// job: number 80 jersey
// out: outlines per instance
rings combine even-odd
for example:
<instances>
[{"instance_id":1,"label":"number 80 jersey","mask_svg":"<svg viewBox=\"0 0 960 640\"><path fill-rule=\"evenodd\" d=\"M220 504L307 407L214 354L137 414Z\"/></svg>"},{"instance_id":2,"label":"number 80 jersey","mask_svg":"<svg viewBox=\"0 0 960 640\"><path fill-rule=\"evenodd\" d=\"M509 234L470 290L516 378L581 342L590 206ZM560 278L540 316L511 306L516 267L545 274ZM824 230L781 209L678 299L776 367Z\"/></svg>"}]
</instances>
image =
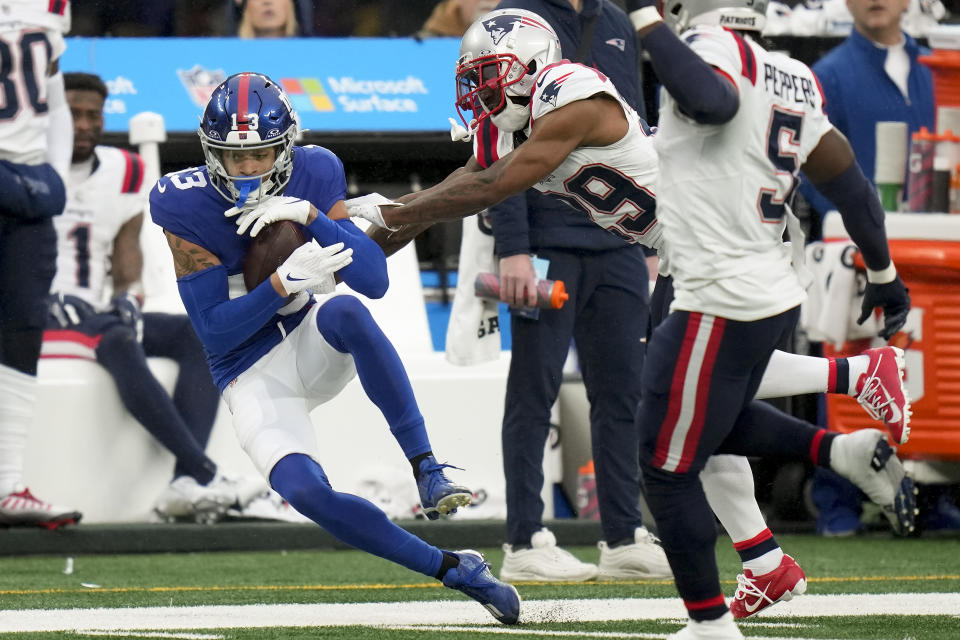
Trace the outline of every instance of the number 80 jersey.
<instances>
[{"instance_id":1,"label":"number 80 jersey","mask_svg":"<svg viewBox=\"0 0 960 640\"><path fill-rule=\"evenodd\" d=\"M657 223L654 184L657 178L657 158L651 131L635 111L622 99L609 79L596 70L576 63L562 62L545 68L538 76L531 100L531 128L535 127L537 119L562 106L600 94L607 94L621 103L629 126L627 134L614 144L602 147L578 147L568 155L561 165L533 187L542 192L559 198L587 215L598 225L632 243L636 243L659 250L661 245L660 227Z\"/></svg>"}]
</instances>

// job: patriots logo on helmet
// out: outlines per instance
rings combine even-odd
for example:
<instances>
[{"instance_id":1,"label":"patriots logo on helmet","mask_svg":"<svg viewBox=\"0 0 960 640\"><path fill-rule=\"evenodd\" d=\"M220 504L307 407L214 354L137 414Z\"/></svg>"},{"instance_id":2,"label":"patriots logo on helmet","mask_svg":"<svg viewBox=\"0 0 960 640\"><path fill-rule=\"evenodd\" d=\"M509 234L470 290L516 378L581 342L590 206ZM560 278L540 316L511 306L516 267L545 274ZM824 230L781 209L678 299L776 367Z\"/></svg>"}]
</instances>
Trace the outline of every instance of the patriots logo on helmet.
<instances>
[{"instance_id":1,"label":"patriots logo on helmet","mask_svg":"<svg viewBox=\"0 0 960 640\"><path fill-rule=\"evenodd\" d=\"M517 22L521 21L521 16L515 15L500 15L492 18L484 22L483 26L489 34L495 45L499 45L504 36L512 30Z\"/></svg>"},{"instance_id":2,"label":"patriots logo on helmet","mask_svg":"<svg viewBox=\"0 0 960 640\"><path fill-rule=\"evenodd\" d=\"M562 84L572 73L571 72L557 78L548 83L541 93L539 99L543 102L548 103L556 108L558 95Z\"/></svg>"}]
</instances>

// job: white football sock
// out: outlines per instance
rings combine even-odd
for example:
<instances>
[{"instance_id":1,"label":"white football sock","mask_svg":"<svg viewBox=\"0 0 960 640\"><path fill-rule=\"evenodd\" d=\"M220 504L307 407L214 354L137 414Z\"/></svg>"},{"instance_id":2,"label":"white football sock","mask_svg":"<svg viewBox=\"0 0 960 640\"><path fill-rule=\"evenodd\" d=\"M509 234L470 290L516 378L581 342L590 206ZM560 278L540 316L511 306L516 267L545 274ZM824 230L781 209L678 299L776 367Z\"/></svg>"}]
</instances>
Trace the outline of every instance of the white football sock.
<instances>
[{"instance_id":1,"label":"white football sock","mask_svg":"<svg viewBox=\"0 0 960 640\"><path fill-rule=\"evenodd\" d=\"M34 416L37 396L37 378L0 364L0 496L4 496L18 489L22 481L24 453L26 446L28 428Z\"/></svg>"},{"instance_id":2,"label":"white football sock","mask_svg":"<svg viewBox=\"0 0 960 640\"><path fill-rule=\"evenodd\" d=\"M754 480L749 461L744 456L726 455L714 455L709 458L700 477L709 505L735 543L753 539L768 528L755 498ZM779 565L779 557L776 563L770 570Z\"/></svg>"},{"instance_id":3,"label":"white football sock","mask_svg":"<svg viewBox=\"0 0 960 640\"><path fill-rule=\"evenodd\" d=\"M828 393L829 360L824 358L794 354L776 350L772 354L755 396L756 399L772 398L814 393Z\"/></svg>"},{"instance_id":4,"label":"white football sock","mask_svg":"<svg viewBox=\"0 0 960 640\"><path fill-rule=\"evenodd\" d=\"M866 374L869 365L870 359L868 355L859 355L846 358L849 366L849 384L848 395L857 396L856 386L857 382L861 375Z\"/></svg>"}]
</instances>

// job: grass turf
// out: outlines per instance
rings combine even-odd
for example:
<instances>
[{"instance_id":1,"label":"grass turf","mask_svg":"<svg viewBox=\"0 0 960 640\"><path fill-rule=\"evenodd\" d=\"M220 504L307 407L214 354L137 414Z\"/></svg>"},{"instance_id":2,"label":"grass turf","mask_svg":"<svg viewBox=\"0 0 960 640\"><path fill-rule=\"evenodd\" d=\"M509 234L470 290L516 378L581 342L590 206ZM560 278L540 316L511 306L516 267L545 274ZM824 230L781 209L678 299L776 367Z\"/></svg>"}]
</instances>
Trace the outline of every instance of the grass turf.
<instances>
[{"instance_id":1,"label":"grass turf","mask_svg":"<svg viewBox=\"0 0 960 640\"><path fill-rule=\"evenodd\" d=\"M463 598L439 586L437 582L375 557L356 551L280 551L96 556L73 557L71 573L65 574L66 557L34 556L0 558L0 610L246 604L395 602ZM960 539L896 539L879 535L842 539L828 539L810 536L780 536L779 543L802 565L809 578L808 594L960 592ZM742 625L745 634L765 637L900 640L955 640L960 637L960 618L948 616L852 616L848 617L775 619L777 626L788 623L801 626L772 627L751 622ZM284 628L280 619L276 628L193 630L224 638L368 638L483 637L481 628L470 632L427 630L410 631L363 627ZM524 600L560 599L677 597L672 582L623 581L576 584L518 583ZM680 627L677 621L524 624L512 638L551 638L550 630L589 638L591 634L613 634L605 637L646 637L638 634L666 634ZM718 543L718 560L726 596L733 594L739 561L725 536ZM1 634L2 638L42 638L65 637L62 632ZM569 549L585 561L597 561L597 548L576 547ZM495 572L499 570L503 553L498 549L483 549ZM960 614L960 594L953 614Z\"/></svg>"}]
</instances>

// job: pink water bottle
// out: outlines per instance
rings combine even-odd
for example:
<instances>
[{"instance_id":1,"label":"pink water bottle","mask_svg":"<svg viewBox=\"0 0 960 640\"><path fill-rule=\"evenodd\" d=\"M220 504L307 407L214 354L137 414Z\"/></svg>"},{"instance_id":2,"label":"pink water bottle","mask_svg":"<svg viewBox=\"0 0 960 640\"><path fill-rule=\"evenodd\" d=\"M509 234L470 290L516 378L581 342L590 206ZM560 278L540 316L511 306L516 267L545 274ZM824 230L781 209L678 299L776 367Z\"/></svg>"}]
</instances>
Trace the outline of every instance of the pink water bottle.
<instances>
[{"instance_id":1,"label":"pink water bottle","mask_svg":"<svg viewBox=\"0 0 960 640\"><path fill-rule=\"evenodd\" d=\"M537 283L537 307L559 309L569 297L565 290L564 281L540 279ZM475 296L500 300L500 279L496 274L485 272L477 275L475 282Z\"/></svg>"}]
</instances>

